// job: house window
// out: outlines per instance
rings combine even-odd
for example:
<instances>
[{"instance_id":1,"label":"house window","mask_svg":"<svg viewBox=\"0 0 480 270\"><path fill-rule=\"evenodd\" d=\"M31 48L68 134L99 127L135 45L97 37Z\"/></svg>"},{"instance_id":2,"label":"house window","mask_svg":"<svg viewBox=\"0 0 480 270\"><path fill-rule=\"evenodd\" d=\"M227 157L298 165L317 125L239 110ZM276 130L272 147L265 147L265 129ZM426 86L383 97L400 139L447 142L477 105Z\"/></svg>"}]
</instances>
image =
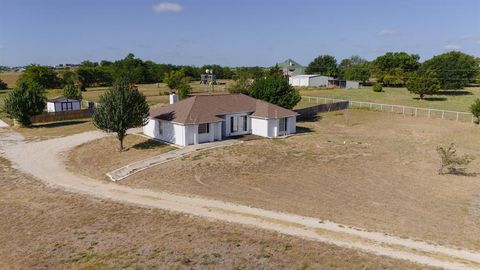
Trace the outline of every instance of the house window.
<instances>
[{"instance_id":1,"label":"house window","mask_svg":"<svg viewBox=\"0 0 480 270\"><path fill-rule=\"evenodd\" d=\"M248 120L247 116L243 116L243 130L246 131L248 130Z\"/></svg>"},{"instance_id":2,"label":"house window","mask_svg":"<svg viewBox=\"0 0 480 270\"><path fill-rule=\"evenodd\" d=\"M287 130L287 118L282 118L280 119L279 120L279 131L282 132L286 132Z\"/></svg>"},{"instance_id":3,"label":"house window","mask_svg":"<svg viewBox=\"0 0 480 270\"><path fill-rule=\"evenodd\" d=\"M73 110L73 103L71 102L61 102L61 105L62 111L66 111Z\"/></svg>"},{"instance_id":4,"label":"house window","mask_svg":"<svg viewBox=\"0 0 480 270\"><path fill-rule=\"evenodd\" d=\"M236 131L235 128L234 121L234 117L232 117L234 116L230 117L230 132L232 133Z\"/></svg>"},{"instance_id":5,"label":"house window","mask_svg":"<svg viewBox=\"0 0 480 270\"><path fill-rule=\"evenodd\" d=\"M204 134L209 133L209 124L207 123L205 124L199 124L198 129L198 133L200 134Z\"/></svg>"},{"instance_id":6,"label":"house window","mask_svg":"<svg viewBox=\"0 0 480 270\"><path fill-rule=\"evenodd\" d=\"M161 135L163 135L163 125L162 121L158 121L158 133Z\"/></svg>"}]
</instances>

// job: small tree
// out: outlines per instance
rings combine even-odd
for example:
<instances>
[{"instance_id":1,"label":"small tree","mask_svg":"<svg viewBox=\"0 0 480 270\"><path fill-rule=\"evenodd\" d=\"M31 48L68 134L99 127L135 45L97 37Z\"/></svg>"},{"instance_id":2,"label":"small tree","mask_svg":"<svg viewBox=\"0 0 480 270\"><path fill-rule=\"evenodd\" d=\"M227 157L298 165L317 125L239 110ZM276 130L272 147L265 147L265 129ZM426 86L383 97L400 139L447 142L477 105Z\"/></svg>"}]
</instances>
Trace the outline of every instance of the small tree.
<instances>
[{"instance_id":1,"label":"small tree","mask_svg":"<svg viewBox=\"0 0 480 270\"><path fill-rule=\"evenodd\" d=\"M415 73L408 79L407 84L407 88L409 92L420 95L420 99L423 99L425 95L432 95L438 92L440 88L440 82L436 77L435 73L431 71L428 71L424 73Z\"/></svg>"},{"instance_id":2,"label":"small tree","mask_svg":"<svg viewBox=\"0 0 480 270\"><path fill-rule=\"evenodd\" d=\"M126 135L127 129L139 127L146 125L149 112L149 108L145 96L134 87L133 87L125 80L120 80L115 83L113 87L105 92L100 98L100 105L95 111L93 118L94 125L98 128L106 132L113 132L117 134L117 137L120 143L119 149L121 152L124 148L123 145L123 141Z\"/></svg>"},{"instance_id":3,"label":"small tree","mask_svg":"<svg viewBox=\"0 0 480 270\"><path fill-rule=\"evenodd\" d=\"M437 151L440 156L441 160L441 165L438 171L439 174L443 174L447 173L450 174L454 174L465 173L466 167L470 163L475 159L469 155L457 156L456 149L455 145L452 143L446 148L442 146L437 146Z\"/></svg>"},{"instance_id":4,"label":"small tree","mask_svg":"<svg viewBox=\"0 0 480 270\"><path fill-rule=\"evenodd\" d=\"M9 116L17 121L23 126L27 127L31 126L31 117L35 115L41 114L45 108L46 104L46 98L44 94L45 92L44 88L38 84L33 82L25 83L27 82L20 82L14 90L9 93L5 99L4 104L4 110Z\"/></svg>"},{"instance_id":5,"label":"small tree","mask_svg":"<svg viewBox=\"0 0 480 270\"><path fill-rule=\"evenodd\" d=\"M479 124L480 120L480 99L477 98L474 102L470 107L470 110L473 115L473 116L477 118L476 123Z\"/></svg>"},{"instance_id":6,"label":"small tree","mask_svg":"<svg viewBox=\"0 0 480 270\"><path fill-rule=\"evenodd\" d=\"M0 78L0 90L4 90L8 89L8 87L7 83L3 82Z\"/></svg>"},{"instance_id":7,"label":"small tree","mask_svg":"<svg viewBox=\"0 0 480 270\"><path fill-rule=\"evenodd\" d=\"M164 77L163 82L167 84L167 85L171 90L175 89L179 88L178 87L182 82L185 78L185 74L183 70L179 70L175 71L171 71L167 73L165 73Z\"/></svg>"},{"instance_id":8,"label":"small tree","mask_svg":"<svg viewBox=\"0 0 480 270\"><path fill-rule=\"evenodd\" d=\"M80 89L81 88L72 84L68 84L64 86L63 91L63 96L68 99L82 99L82 94Z\"/></svg>"},{"instance_id":9,"label":"small tree","mask_svg":"<svg viewBox=\"0 0 480 270\"><path fill-rule=\"evenodd\" d=\"M192 88L187 81L183 80L185 81L180 82L177 87L177 93L180 100L182 100L186 98L190 95Z\"/></svg>"},{"instance_id":10,"label":"small tree","mask_svg":"<svg viewBox=\"0 0 480 270\"><path fill-rule=\"evenodd\" d=\"M252 97L266 101L280 106L286 108L290 109L294 107L301 99L299 92L293 88L286 79L282 76L276 75L271 76L267 76L266 78L260 78L255 80L250 87L249 93Z\"/></svg>"},{"instance_id":11,"label":"small tree","mask_svg":"<svg viewBox=\"0 0 480 270\"><path fill-rule=\"evenodd\" d=\"M240 71L237 78L234 83L227 87L227 91L230 93L238 93L247 94L247 96L249 92L249 88L251 84L251 80L250 80L247 72L241 71Z\"/></svg>"}]
</instances>

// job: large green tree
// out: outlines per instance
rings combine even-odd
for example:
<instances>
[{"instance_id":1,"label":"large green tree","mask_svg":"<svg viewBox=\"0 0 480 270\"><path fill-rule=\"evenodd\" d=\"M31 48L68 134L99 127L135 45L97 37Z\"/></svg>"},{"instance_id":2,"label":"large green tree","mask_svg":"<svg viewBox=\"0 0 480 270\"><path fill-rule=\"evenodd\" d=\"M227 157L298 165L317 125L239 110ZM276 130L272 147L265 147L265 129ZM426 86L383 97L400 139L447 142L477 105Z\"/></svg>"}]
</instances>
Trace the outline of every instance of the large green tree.
<instances>
[{"instance_id":1,"label":"large green tree","mask_svg":"<svg viewBox=\"0 0 480 270\"><path fill-rule=\"evenodd\" d=\"M93 116L94 125L98 128L107 132L115 132L120 143L119 148L121 152L124 149L123 142L128 129L144 126L147 122L147 118L149 114L149 107L144 95L135 88L125 79L121 79L115 83L113 87L105 92L100 98L100 103Z\"/></svg>"},{"instance_id":2,"label":"large green tree","mask_svg":"<svg viewBox=\"0 0 480 270\"><path fill-rule=\"evenodd\" d=\"M18 83L15 89L8 94L4 101L4 110L10 117L14 119L23 126L27 127L31 126L31 117L40 114L44 111L46 104L45 90L42 86L35 82L27 82L23 81Z\"/></svg>"},{"instance_id":3,"label":"large green tree","mask_svg":"<svg viewBox=\"0 0 480 270\"><path fill-rule=\"evenodd\" d=\"M419 55L415 54L410 54L403 52L389 52L381 56L378 57L372 62L372 66L374 71L374 75L377 79L379 83L380 82L387 86L404 86L408 77L410 73L417 71L420 66L419 59L420 59Z\"/></svg>"},{"instance_id":4,"label":"large green tree","mask_svg":"<svg viewBox=\"0 0 480 270\"><path fill-rule=\"evenodd\" d=\"M437 75L442 89L462 89L470 83L474 81L479 72L479 65L474 57L458 51L454 51L446 53L434 57L424 62L421 67L422 70L433 70Z\"/></svg>"},{"instance_id":5,"label":"large green tree","mask_svg":"<svg viewBox=\"0 0 480 270\"><path fill-rule=\"evenodd\" d=\"M369 62L359 56L354 55L347 59L342 60L339 66L339 76L347 80L351 80L365 82L369 80L371 74Z\"/></svg>"},{"instance_id":6,"label":"large green tree","mask_svg":"<svg viewBox=\"0 0 480 270\"><path fill-rule=\"evenodd\" d=\"M288 82L283 76L275 75L270 75L266 77L254 80L249 90L249 95L255 98L263 100L280 106L289 109L293 108L301 99L299 92L292 86Z\"/></svg>"},{"instance_id":7,"label":"large green tree","mask_svg":"<svg viewBox=\"0 0 480 270\"><path fill-rule=\"evenodd\" d=\"M56 72L54 68L47 66L33 65L26 66L25 70L19 78L19 82L24 82L28 84L37 84L46 89L52 88L56 88L61 87L61 81Z\"/></svg>"},{"instance_id":8,"label":"large green tree","mask_svg":"<svg viewBox=\"0 0 480 270\"><path fill-rule=\"evenodd\" d=\"M328 55L321 55L317 57L307 66L307 67L305 71L307 74L318 74L320 75L336 77L338 75L337 62L335 58L335 57Z\"/></svg>"},{"instance_id":9,"label":"large green tree","mask_svg":"<svg viewBox=\"0 0 480 270\"><path fill-rule=\"evenodd\" d=\"M419 95L420 99L423 99L425 95L432 95L438 92L440 88L440 83L435 73L431 71L421 72L412 73L407 81L407 88L409 92Z\"/></svg>"}]
</instances>

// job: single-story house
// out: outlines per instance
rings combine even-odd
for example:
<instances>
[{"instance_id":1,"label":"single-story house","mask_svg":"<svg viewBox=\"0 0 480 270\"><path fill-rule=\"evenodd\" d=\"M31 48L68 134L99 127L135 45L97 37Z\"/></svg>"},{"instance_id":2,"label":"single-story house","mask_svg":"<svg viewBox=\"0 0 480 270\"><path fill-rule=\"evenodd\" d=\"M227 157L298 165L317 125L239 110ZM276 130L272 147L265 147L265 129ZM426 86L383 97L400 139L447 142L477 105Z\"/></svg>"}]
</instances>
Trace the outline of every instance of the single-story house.
<instances>
[{"instance_id":1,"label":"single-story house","mask_svg":"<svg viewBox=\"0 0 480 270\"><path fill-rule=\"evenodd\" d=\"M334 79L334 78L326 76L316 75L296 75L298 76L293 76L289 77L289 82L292 86L305 87L325 87L328 85L328 81Z\"/></svg>"},{"instance_id":2,"label":"single-story house","mask_svg":"<svg viewBox=\"0 0 480 270\"><path fill-rule=\"evenodd\" d=\"M58 112L65 111L80 110L81 108L81 100L73 99L69 99L62 97L56 97L58 98L51 99L47 101L47 112Z\"/></svg>"},{"instance_id":3,"label":"single-story house","mask_svg":"<svg viewBox=\"0 0 480 270\"><path fill-rule=\"evenodd\" d=\"M297 113L270 103L241 94L220 94L218 95L200 95L191 97L164 107L150 109L149 121L143 129L145 135L177 145L184 146L221 140L233 136L252 134L271 138L296 133L296 119Z\"/></svg>"}]
</instances>

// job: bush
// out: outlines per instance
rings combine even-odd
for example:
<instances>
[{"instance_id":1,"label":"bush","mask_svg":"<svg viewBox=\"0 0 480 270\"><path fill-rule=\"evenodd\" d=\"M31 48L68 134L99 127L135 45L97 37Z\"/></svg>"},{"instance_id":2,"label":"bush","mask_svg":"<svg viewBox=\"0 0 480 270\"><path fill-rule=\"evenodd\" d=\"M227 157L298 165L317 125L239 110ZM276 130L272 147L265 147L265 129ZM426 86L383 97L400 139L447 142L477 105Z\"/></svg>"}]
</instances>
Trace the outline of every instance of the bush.
<instances>
[{"instance_id":1,"label":"bush","mask_svg":"<svg viewBox=\"0 0 480 270\"><path fill-rule=\"evenodd\" d=\"M186 98L190 95L192 89L190 85L185 81L182 81L177 87L177 93L180 100L182 100Z\"/></svg>"},{"instance_id":2,"label":"bush","mask_svg":"<svg viewBox=\"0 0 480 270\"><path fill-rule=\"evenodd\" d=\"M272 76L268 76L264 78L259 78L254 81L250 87L249 93L252 97L263 100L270 103L275 104L283 108L292 109L301 99L299 92L292 86L289 83L283 76L274 75Z\"/></svg>"},{"instance_id":3,"label":"bush","mask_svg":"<svg viewBox=\"0 0 480 270\"><path fill-rule=\"evenodd\" d=\"M477 118L476 123L479 124L480 120L480 99L477 98L474 102L470 107L470 110L473 115L473 116Z\"/></svg>"},{"instance_id":4,"label":"bush","mask_svg":"<svg viewBox=\"0 0 480 270\"><path fill-rule=\"evenodd\" d=\"M5 99L4 111L12 118L19 122L22 126L31 126L31 117L35 115L41 114L45 108L46 104L46 98L44 94L45 91L43 87L36 83L32 82L29 83L21 82L14 90L9 93Z\"/></svg>"},{"instance_id":5,"label":"bush","mask_svg":"<svg viewBox=\"0 0 480 270\"><path fill-rule=\"evenodd\" d=\"M372 87L372 88L374 92L382 92L383 90L383 88L381 84L377 84Z\"/></svg>"},{"instance_id":6,"label":"bush","mask_svg":"<svg viewBox=\"0 0 480 270\"><path fill-rule=\"evenodd\" d=\"M0 90L4 90L8 89L8 85L0 79Z\"/></svg>"},{"instance_id":7,"label":"bush","mask_svg":"<svg viewBox=\"0 0 480 270\"><path fill-rule=\"evenodd\" d=\"M447 148L440 146L437 147L437 151L440 156L441 160L441 165L438 171L439 174L465 174L466 166L471 163L475 159L469 155L457 156L456 152L456 148L453 143Z\"/></svg>"}]
</instances>

